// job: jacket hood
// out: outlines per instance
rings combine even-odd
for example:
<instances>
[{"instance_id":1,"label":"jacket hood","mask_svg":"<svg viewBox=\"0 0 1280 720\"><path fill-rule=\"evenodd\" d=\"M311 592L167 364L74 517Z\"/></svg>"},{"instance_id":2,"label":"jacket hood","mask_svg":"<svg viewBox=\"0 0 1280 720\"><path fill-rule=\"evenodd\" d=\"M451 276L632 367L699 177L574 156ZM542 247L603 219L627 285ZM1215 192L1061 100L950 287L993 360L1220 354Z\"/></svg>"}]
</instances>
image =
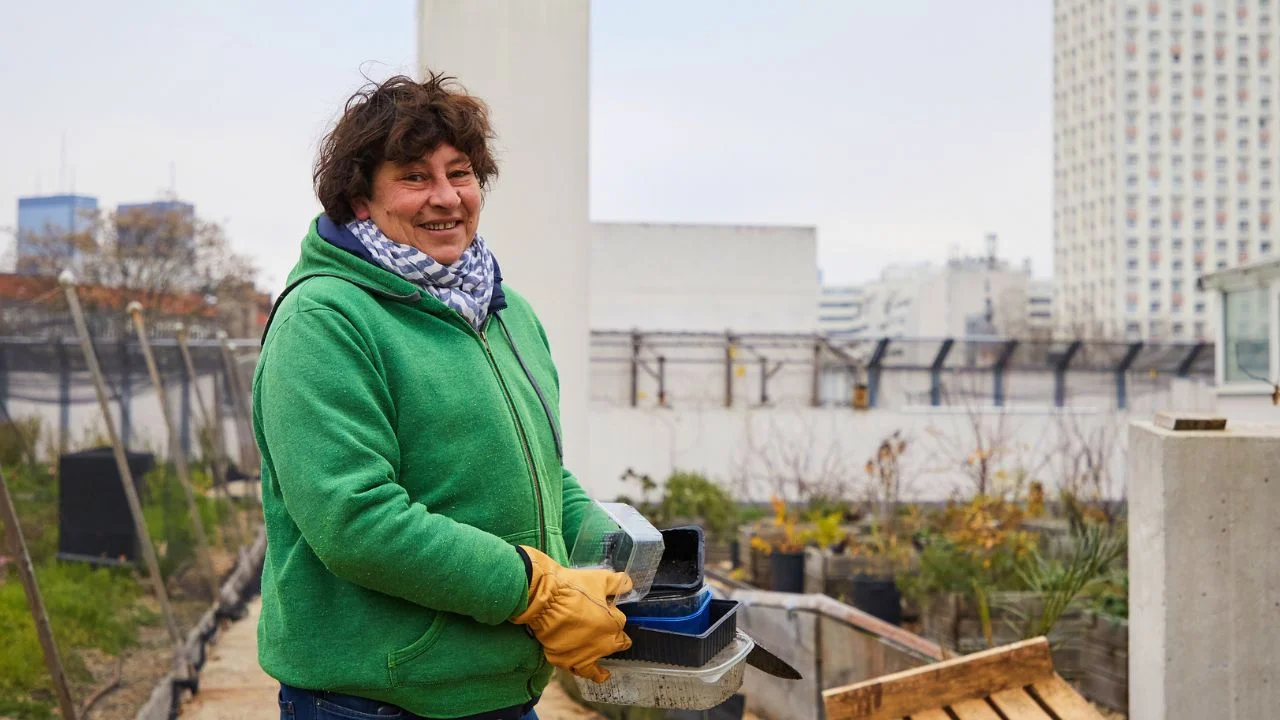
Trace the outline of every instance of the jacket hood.
<instances>
[{"instance_id":1,"label":"jacket hood","mask_svg":"<svg viewBox=\"0 0 1280 720\"><path fill-rule=\"evenodd\" d=\"M300 258L288 275L286 287L276 299L272 309L272 317L280 303L297 285L308 278L322 276L341 278L385 299L416 304L425 294L417 285L377 265L362 243L343 225L335 222L325 214L320 214L312 221L302 242ZM502 273L495 257L494 264L494 286L488 310L490 316L508 306L502 286ZM272 323L269 316L266 328ZM264 327L263 339L267 333Z\"/></svg>"}]
</instances>

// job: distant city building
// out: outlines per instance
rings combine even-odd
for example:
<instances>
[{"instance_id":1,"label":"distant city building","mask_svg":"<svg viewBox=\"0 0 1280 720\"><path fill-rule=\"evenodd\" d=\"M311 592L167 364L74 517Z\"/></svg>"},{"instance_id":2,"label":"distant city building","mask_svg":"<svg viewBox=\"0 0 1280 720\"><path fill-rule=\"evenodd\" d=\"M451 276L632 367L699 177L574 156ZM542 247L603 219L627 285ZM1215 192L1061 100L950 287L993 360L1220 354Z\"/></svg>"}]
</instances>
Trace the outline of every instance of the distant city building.
<instances>
[{"instance_id":1,"label":"distant city building","mask_svg":"<svg viewBox=\"0 0 1280 720\"><path fill-rule=\"evenodd\" d=\"M835 286L823 285L820 289L818 313L818 328L821 333L833 338L846 338L857 337L866 333L867 328L865 300L866 288L861 285L847 285Z\"/></svg>"},{"instance_id":2,"label":"distant city building","mask_svg":"<svg viewBox=\"0 0 1280 720\"><path fill-rule=\"evenodd\" d=\"M117 208L116 219L117 240L122 247L136 247L157 248L162 244L174 241L189 249L194 246L195 209L193 204L174 200L121 204Z\"/></svg>"},{"instance_id":3,"label":"distant city building","mask_svg":"<svg viewBox=\"0 0 1280 720\"><path fill-rule=\"evenodd\" d=\"M74 240L93 231L93 215L98 207L97 197L61 193L57 195L18 198L16 269L19 274L35 274L43 271L51 272L54 267L74 267L81 256Z\"/></svg>"},{"instance_id":4,"label":"distant city building","mask_svg":"<svg viewBox=\"0 0 1280 720\"><path fill-rule=\"evenodd\" d=\"M1079 337L1182 340L1211 339L1216 324L1205 294L1195 286L1198 276L1273 254L1277 238L1273 218L1280 167L1274 135L1277 123L1276 90L1280 80L1280 20L1274 2L1096 2L1088 0L1054 2L1055 326L1060 333Z\"/></svg>"},{"instance_id":5,"label":"distant city building","mask_svg":"<svg viewBox=\"0 0 1280 720\"><path fill-rule=\"evenodd\" d=\"M875 337L957 338L995 335L1015 337L1043 336L1049 332L1052 295L1051 281L1033 279L1029 267L1015 267L995 256L995 238L991 235L988 257L955 257L944 265L924 264L894 265L885 269L878 280L859 285L825 286L821 289L818 310L819 329L833 339Z\"/></svg>"},{"instance_id":6,"label":"distant city building","mask_svg":"<svg viewBox=\"0 0 1280 720\"><path fill-rule=\"evenodd\" d=\"M1027 286L1027 306L1026 325L1029 335L1035 337L1050 336L1053 331L1053 321L1052 317L1054 282L1050 279L1029 279Z\"/></svg>"}]
</instances>

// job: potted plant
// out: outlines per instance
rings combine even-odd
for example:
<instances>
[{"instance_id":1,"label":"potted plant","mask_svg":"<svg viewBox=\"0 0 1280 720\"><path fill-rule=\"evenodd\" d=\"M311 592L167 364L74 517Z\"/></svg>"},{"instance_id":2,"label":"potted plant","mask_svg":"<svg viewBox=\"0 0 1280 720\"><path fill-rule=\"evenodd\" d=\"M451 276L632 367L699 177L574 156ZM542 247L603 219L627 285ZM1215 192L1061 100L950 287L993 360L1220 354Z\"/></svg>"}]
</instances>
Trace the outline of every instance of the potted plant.
<instances>
[{"instance_id":1,"label":"potted plant","mask_svg":"<svg viewBox=\"0 0 1280 720\"><path fill-rule=\"evenodd\" d=\"M900 625L902 621L902 598L897 586L897 574L909 566L914 556L914 549L911 543L874 521L866 535L850 541L849 552L856 559L861 559L861 567L850 580L850 602L859 609L892 624Z\"/></svg>"},{"instance_id":2,"label":"potted plant","mask_svg":"<svg viewBox=\"0 0 1280 720\"><path fill-rule=\"evenodd\" d=\"M769 560L772 591L800 593L804 591L804 555L805 537L796 528L796 519L794 513L790 512L782 499L775 496L771 502L774 512L773 524L779 531L776 541L770 541L759 535L752 536L752 547L768 556Z\"/></svg>"}]
</instances>

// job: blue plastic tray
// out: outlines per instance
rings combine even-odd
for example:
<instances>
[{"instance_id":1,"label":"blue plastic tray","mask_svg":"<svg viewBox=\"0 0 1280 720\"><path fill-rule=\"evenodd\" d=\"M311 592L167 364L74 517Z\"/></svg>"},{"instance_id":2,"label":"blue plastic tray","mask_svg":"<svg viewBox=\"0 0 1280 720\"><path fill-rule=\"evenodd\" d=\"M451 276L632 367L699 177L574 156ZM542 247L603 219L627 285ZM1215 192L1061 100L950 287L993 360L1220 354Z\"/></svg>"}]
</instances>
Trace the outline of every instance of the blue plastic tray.
<instances>
[{"instance_id":1,"label":"blue plastic tray","mask_svg":"<svg viewBox=\"0 0 1280 720\"><path fill-rule=\"evenodd\" d=\"M644 618L649 617L657 618L686 617L695 614L705 604L706 598L711 592L710 588L705 588L698 592L666 597L654 598L651 593L642 600L626 603L619 603L617 607L629 618L636 617Z\"/></svg>"},{"instance_id":2,"label":"blue plastic tray","mask_svg":"<svg viewBox=\"0 0 1280 720\"><path fill-rule=\"evenodd\" d=\"M664 616L639 615L641 603L633 603L631 608L620 608L627 616L627 625L688 635L700 635L710 627L710 615L709 611L712 598L710 591L706 590L697 596L694 612Z\"/></svg>"}]
</instances>

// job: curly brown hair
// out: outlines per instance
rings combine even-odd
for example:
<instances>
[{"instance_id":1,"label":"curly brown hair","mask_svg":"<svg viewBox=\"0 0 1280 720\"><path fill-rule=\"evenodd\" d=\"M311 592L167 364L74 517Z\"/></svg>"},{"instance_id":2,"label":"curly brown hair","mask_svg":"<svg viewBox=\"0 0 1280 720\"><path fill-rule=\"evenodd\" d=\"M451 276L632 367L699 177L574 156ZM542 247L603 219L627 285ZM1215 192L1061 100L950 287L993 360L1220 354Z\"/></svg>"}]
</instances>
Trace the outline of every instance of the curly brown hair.
<instances>
[{"instance_id":1,"label":"curly brown hair","mask_svg":"<svg viewBox=\"0 0 1280 720\"><path fill-rule=\"evenodd\" d=\"M497 166L489 141L494 137L486 103L466 92L454 77L430 72L422 83L400 74L379 83L371 82L357 91L346 102L342 116L321 143L313 174L315 192L327 215L338 224L354 220L353 200L371 197L373 175L383 162L407 163L421 158L443 143L448 143L467 156L480 187L486 190L490 181L497 176Z\"/></svg>"}]
</instances>

